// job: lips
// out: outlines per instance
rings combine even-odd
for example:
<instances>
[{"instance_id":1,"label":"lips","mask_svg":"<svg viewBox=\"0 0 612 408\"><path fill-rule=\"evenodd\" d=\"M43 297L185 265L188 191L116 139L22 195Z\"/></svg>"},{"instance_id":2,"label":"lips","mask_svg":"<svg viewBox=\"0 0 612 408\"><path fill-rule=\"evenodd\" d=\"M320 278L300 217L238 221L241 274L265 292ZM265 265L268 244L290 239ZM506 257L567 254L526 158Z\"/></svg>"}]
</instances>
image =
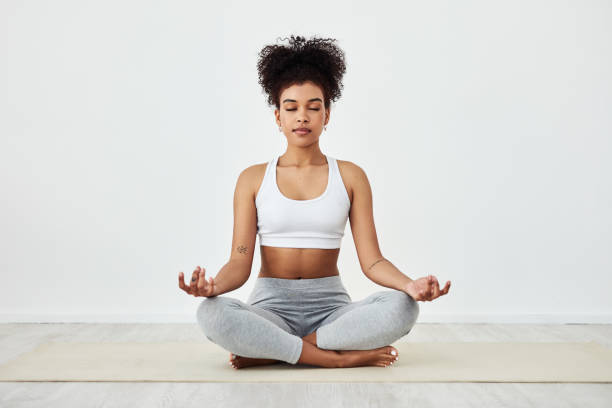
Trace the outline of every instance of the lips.
<instances>
[{"instance_id":1,"label":"lips","mask_svg":"<svg viewBox=\"0 0 612 408\"><path fill-rule=\"evenodd\" d=\"M306 128L297 128L299 129L294 129L294 132L299 133L303 133L303 134L311 132L310 131L310 129Z\"/></svg>"}]
</instances>

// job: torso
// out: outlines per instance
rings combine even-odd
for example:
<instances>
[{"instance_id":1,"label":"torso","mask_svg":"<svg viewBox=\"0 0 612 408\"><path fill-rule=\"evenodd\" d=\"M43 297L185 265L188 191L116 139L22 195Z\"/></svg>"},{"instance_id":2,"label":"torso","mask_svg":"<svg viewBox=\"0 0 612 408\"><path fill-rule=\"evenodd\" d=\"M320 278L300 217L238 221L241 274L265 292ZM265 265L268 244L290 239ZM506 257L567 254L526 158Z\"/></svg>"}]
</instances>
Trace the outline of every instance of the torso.
<instances>
[{"instance_id":1,"label":"torso","mask_svg":"<svg viewBox=\"0 0 612 408\"><path fill-rule=\"evenodd\" d=\"M340 248L330 249L306 248L291 248L264 246L260 245L261 266L258 277L266 277L288 279L312 279L339 275L337 264ZM300 170L292 168L277 167L277 184L283 195L295 200L308 200L319 196L325 191L328 173L328 164ZM267 162L257 166L260 174L254 187L253 200L263 180ZM347 177L342 177L350 200L352 204L352 190L346 182ZM345 161L337 160L339 170L342 176Z\"/></svg>"}]
</instances>

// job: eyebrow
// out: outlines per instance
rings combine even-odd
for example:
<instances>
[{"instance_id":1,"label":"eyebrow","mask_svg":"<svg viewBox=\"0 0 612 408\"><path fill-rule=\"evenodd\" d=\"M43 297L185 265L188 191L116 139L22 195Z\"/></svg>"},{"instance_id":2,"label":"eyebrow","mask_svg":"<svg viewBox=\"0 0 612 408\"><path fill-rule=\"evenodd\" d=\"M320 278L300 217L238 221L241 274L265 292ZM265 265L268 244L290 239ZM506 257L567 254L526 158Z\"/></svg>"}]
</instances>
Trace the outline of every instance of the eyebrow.
<instances>
[{"instance_id":1,"label":"eyebrow","mask_svg":"<svg viewBox=\"0 0 612 408\"><path fill-rule=\"evenodd\" d=\"M320 99L322 98L312 98L307 101L309 102L313 102L315 101L324 102ZM296 100L292 99L286 99L281 103L290 102L297 102Z\"/></svg>"}]
</instances>

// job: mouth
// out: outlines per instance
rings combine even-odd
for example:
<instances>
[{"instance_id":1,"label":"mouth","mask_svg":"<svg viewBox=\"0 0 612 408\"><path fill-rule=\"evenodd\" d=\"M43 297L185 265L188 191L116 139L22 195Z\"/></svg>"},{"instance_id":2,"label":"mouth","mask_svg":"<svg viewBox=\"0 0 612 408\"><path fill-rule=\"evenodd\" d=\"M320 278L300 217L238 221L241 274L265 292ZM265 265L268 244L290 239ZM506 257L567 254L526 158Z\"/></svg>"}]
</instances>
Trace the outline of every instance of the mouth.
<instances>
[{"instance_id":1,"label":"mouth","mask_svg":"<svg viewBox=\"0 0 612 408\"><path fill-rule=\"evenodd\" d=\"M299 129L295 129L292 131L298 134L302 134L300 135L306 134L311 132L311 130L306 128L297 128Z\"/></svg>"}]
</instances>

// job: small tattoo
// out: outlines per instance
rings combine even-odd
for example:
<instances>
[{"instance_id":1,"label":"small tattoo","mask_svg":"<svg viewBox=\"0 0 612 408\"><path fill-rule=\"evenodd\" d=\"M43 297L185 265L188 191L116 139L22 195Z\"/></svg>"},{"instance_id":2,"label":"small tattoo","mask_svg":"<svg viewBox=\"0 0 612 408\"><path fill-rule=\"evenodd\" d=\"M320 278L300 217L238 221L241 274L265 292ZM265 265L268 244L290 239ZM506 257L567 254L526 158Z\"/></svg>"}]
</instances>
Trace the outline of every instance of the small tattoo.
<instances>
[{"instance_id":1,"label":"small tattoo","mask_svg":"<svg viewBox=\"0 0 612 408\"><path fill-rule=\"evenodd\" d=\"M241 245L237 247L238 252L243 253L243 254L247 252L247 248L244 246Z\"/></svg>"}]
</instances>

